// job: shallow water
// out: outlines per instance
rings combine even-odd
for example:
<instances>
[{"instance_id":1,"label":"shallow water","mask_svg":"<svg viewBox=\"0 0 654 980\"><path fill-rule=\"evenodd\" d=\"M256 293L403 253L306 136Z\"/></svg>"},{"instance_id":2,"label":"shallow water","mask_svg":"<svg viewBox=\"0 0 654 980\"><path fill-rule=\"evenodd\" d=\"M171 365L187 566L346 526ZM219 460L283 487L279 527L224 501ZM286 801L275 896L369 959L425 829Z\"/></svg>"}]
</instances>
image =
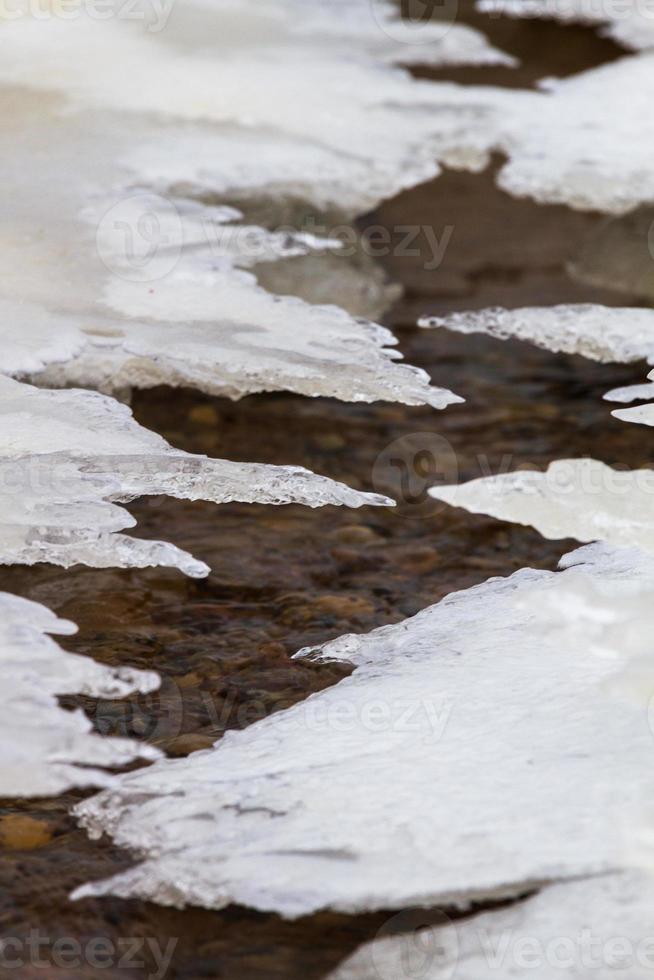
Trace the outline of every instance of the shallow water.
<instances>
[{"instance_id":1,"label":"shallow water","mask_svg":"<svg viewBox=\"0 0 654 980\"><path fill-rule=\"evenodd\" d=\"M133 403L137 419L183 449L236 459L300 464L358 487L386 492L401 501L397 509L327 510L193 503L156 499L131 505L143 537L163 537L189 550L214 569L207 581L190 581L168 571L102 571L79 568L64 574L51 567L0 569L0 587L39 601L79 624L80 633L64 645L103 661L156 669L165 677L162 691L150 697L98 704L82 698L64 700L85 707L101 731L145 737L171 754L183 755L212 743L226 728L243 727L262 715L293 703L343 677L344 667L293 662L289 658L299 647L403 619L451 592L527 565L552 569L571 542L545 542L534 531L447 509L425 496L426 487L437 479L468 478L568 456L586 455L635 468L651 462L642 430L613 420L602 396L609 388L644 380L643 366L601 366L517 344L414 329L418 315L504 304L511 306L571 302L638 303L640 298L584 286L568 277L566 268L606 219L515 200L497 190L489 173L476 176L456 173L399 196L360 223L361 229L382 224L395 237L400 224L452 229L442 266L426 271L427 243L420 255L381 257L389 277L405 286L405 296L385 319L399 334L406 359L467 399L442 413L393 405L364 406L284 395L255 396L233 403L191 392L138 392ZM48 938L143 937L178 940L168 978L222 977L241 980L318 980L360 943L373 937L392 913L353 917L323 915L293 923L239 909L178 911L110 899L69 904L66 896L73 886L129 866L130 857L106 842L89 842L66 812L79 793L53 800L5 801L0 804L0 924L3 936L23 937L35 929ZM582 70L617 56L618 49L589 30L471 17L498 45L524 58L529 67L514 74L502 68L421 73L462 82L529 84L541 75ZM0 976L142 977L150 970L114 961L109 968L0 967Z\"/></svg>"}]
</instances>

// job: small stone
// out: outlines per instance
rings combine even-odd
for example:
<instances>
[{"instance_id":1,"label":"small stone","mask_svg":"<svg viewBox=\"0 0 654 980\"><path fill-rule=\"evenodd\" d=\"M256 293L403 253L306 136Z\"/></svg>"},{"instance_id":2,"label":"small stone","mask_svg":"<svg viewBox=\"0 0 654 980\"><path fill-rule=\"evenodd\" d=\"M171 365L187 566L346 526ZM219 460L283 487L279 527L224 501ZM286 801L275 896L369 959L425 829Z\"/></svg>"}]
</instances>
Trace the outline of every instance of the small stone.
<instances>
[{"instance_id":1,"label":"small stone","mask_svg":"<svg viewBox=\"0 0 654 980\"><path fill-rule=\"evenodd\" d=\"M0 818L0 846L9 850L30 850L42 847L52 839L52 832L49 824L44 821L20 814L8 814Z\"/></svg>"},{"instance_id":2,"label":"small stone","mask_svg":"<svg viewBox=\"0 0 654 980\"><path fill-rule=\"evenodd\" d=\"M202 681L201 676L195 672L191 672L176 679L177 686L184 689L189 688L193 689L199 687Z\"/></svg>"},{"instance_id":3,"label":"small stone","mask_svg":"<svg viewBox=\"0 0 654 980\"><path fill-rule=\"evenodd\" d=\"M416 548L410 552L401 555L396 558L396 565L404 571L416 574L426 574L434 570L440 565L442 560L439 552L433 548Z\"/></svg>"},{"instance_id":4,"label":"small stone","mask_svg":"<svg viewBox=\"0 0 654 980\"><path fill-rule=\"evenodd\" d=\"M337 433L325 433L314 437L312 441L318 449L327 450L340 450L346 447L346 441L344 437Z\"/></svg>"},{"instance_id":5,"label":"small stone","mask_svg":"<svg viewBox=\"0 0 654 980\"><path fill-rule=\"evenodd\" d=\"M364 525L355 525L353 524L335 529L333 533L333 537L342 542L348 544L356 545L357 544L366 545L383 542L383 538L371 528Z\"/></svg>"},{"instance_id":6,"label":"small stone","mask_svg":"<svg viewBox=\"0 0 654 980\"><path fill-rule=\"evenodd\" d=\"M209 404L198 405L191 409L188 414L189 420L199 425L216 426L219 424L220 420L219 416L215 408Z\"/></svg>"},{"instance_id":7,"label":"small stone","mask_svg":"<svg viewBox=\"0 0 654 980\"><path fill-rule=\"evenodd\" d=\"M164 747L168 755L175 757L184 757L196 751L211 748L217 740L211 736L199 734L187 733L176 737L165 743Z\"/></svg>"},{"instance_id":8,"label":"small stone","mask_svg":"<svg viewBox=\"0 0 654 980\"><path fill-rule=\"evenodd\" d=\"M366 616L374 613L374 605L367 600L357 596L344 596L328 595L320 597L313 602L313 609L315 614L336 616L345 619L358 616Z\"/></svg>"}]
</instances>

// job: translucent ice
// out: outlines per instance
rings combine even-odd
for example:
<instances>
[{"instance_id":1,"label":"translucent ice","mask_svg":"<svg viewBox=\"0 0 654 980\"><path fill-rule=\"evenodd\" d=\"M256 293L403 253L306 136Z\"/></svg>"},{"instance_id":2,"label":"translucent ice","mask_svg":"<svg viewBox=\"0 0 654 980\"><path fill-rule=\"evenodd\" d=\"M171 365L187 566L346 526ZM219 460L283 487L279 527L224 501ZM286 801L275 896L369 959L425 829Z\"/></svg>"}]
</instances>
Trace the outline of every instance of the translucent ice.
<instances>
[{"instance_id":1,"label":"translucent ice","mask_svg":"<svg viewBox=\"0 0 654 980\"><path fill-rule=\"evenodd\" d=\"M654 310L638 308L615 308L589 304L585 305L560 305L549 307L532 307L509 310L498 308L452 314L446 317L424 317L418 323L424 328L444 328L463 333L484 333L499 339L516 339L529 342L551 351L575 354L600 362L630 362L642 359L654 365Z\"/></svg>"},{"instance_id":2,"label":"translucent ice","mask_svg":"<svg viewBox=\"0 0 654 980\"><path fill-rule=\"evenodd\" d=\"M654 3L649 0L593 0L478 0L476 8L492 15L503 15L517 17L556 19L565 23L585 23L593 25L603 25L602 33L630 49L640 50L654 47Z\"/></svg>"},{"instance_id":3,"label":"translucent ice","mask_svg":"<svg viewBox=\"0 0 654 980\"><path fill-rule=\"evenodd\" d=\"M651 737L640 705L611 697L606 686L621 666L579 643L571 647L537 621L525 598L536 591L565 590L567 583L592 579L605 597L633 582L654 584L654 559L642 553L593 545L570 555L561 574L527 569L450 596L411 619L361 636L348 635L304 655L350 662L357 668L348 679L240 732L228 733L215 748L122 777L118 785L77 807L78 815L93 835L104 831L142 857L141 864L114 878L78 889L77 896L113 894L173 905L198 904L216 909L233 902L295 918L325 908L349 912L435 904L468 906L476 900L521 894L538 884L623 868L627 841L654 796Z\"/></svg>"},{"instance_id":4,"label":"translucent ice","mask_svg":"<svg viewBox=\"0 0 654 980\"><path fill-rule=\"evenodd\" d=\"M0 376L0 563L32 563L46 561L65 566L80 563L102 567L109 565L141 567L168 564L196 577L208 574L208 567L169 543L132 538L118 532L135 524L134 518L115 501L127 501L144 494L162 494L192 500L203 499L218 502L237 500L277 504L296 502L316 506L335 503L356 506L390 502L376 494L361 493L301 468L238 463L195 455L173 449L162 438L138 425L127 407L99 393L74 389L50 391Z\"/></svg>"},{"instance_id":5,"label":"translucent ice","mask_svg":"<svg viewBox=\"0 0 654 980\"><path fill-rule=\"evenodd\" d=\"M75 693L104 698L119 698L136 691L146 693L159 687L159 677L153 673L129 669L105 667L85 657L67 653L47 634L71 634L77 629L72 623L59 619L44 606L3 592L0 596L0 660L2 664L0 762L0 796L47 796L63 792L71 787L109 786L113 777L103 770L124 765L138 759L158 759L159 751L129 739L105 738L92 732L92 725L81 710L69 711L59 707L56 696Z\"/></svg>"},{"instance_id":6,"label":"translucent ice","mask_svg":"<svg viewBox=\"0 0 654 980\"><path fill-rule=\"evenodd\" d=\"M617 470L597 460L582 458L558 460L551 463L545 472L526 470L480 478L455 486L439 486L429 490L430 495L453 506L523 525L532 526L548 539L574 538L583 542L601 540L617 546L637 546L652 552L654 548L654 469ZM619 411L618 416L623 418L625 411L635 412L639 409Z\"/></svg>"}]
</instances>

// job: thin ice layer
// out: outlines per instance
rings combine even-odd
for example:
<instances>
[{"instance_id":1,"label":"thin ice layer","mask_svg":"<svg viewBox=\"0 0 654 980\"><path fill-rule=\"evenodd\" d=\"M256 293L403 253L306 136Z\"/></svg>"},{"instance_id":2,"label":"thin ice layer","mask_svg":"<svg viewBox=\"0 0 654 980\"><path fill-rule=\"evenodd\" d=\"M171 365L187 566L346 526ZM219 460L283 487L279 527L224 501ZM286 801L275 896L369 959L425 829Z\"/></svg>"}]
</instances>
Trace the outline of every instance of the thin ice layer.
<instances>
[{"instance_id":1,"label":"thin ice layer","mask_svg":"<svg viewBox=\"0 0 654 980\"><path fill-rule=\"evenodd\" d=\"M533 527L547 539L575 538L579 541L605 541L618 547L636 546L654 552L654 516L652 510L654 495L654 470L616 470L595 459L559 459L549 465L545 472L526 470L486 477L453 486L431 487L429 495L456 507L502 520ZM618 411L619 418L638 409Z\"/></svg>"},{"instance_id":2,"label":"thin ice layer","mask_svg":"<svg viewBox=\"0 0 654 980\"><path fill-rule=\"evenodd\" d=\"M504 980L558 980L562 977L578 980L651 980L653 962L654 934L652 927L652 906L654 902L654 878L639 872L623 872L553 885L522 902L461 921L445 921L440 925L430 926L428 916L407 918L405 925L420 930L391 936L392 922L384 938L365 944L329 976L328 980L395 980L417 976L423 980Z\"/></svg>"},{"instance_id":3,"label":"thin ice layer","mask_svg":"<svg viewBox=\"0 0 654 980\"><path fill-rule=\"evenodd\" d=\"M260 287L248 268L326 249L331 258L339 243L329 236L294 231L285 220L280 224L273 203L267 211L272 232L246 220L238 210L196 199L191 170L197 160L192 129L139 115L93 112L64 113L65 102L24 91L0 92L0 111L8 136L3 170L7 203L0 244L0 258L6 274L0 287L0 316L3 326L0 354L6 373L36 375L43 384L83 384L111 391L132 385L144 387L161 384L194 386L213 394L236 397L255 392L286 389L307 395L335 396L354 401L391 400L442 407L460 400L448 390L432 387L425 372L397 362L393 336L384 328L331 305L312 305L297 298L276 296ZM169 161L169 145L174 145L186 170L177 175L184 185L173 190L150 169L151 160ZM265 151L254 143L238 159L238 171L247 174L247 160L253 160L260 177L254 180L261 194L275 193L258 171L266 165ZM224 165L224 144L218 136L210 141L211 159ZM48 194L34 193L47 159ZM207 192L210 196L225 188L210 179ZM37 161L40 173L28 179ZM319 263L310 271L320 276Z\"/></svg>"},{"instance_id":4,"label":"thin ice layer","mask_svg":"<svg viewBox=\"0 0 654 980\"><path fill-rule=\"evenodd\" d=\"M639 400L646 400L654 398L654 382L647 382L637 385L626 386L610 390L604 395L604 399L608 401L627 403Z\"/></svg>"},{"instance_id":5,"label":"thin ice layer","mask_svg":"<svg viewBox=\"0 0 654 980\"><path fill-rule=\"evenodd\" d=\"M58 706L57 695L78 694L102 698L120 698L135 692L147 693L159 687L159 677L154 673L130 669L105 667L85 657L67 653L48 634L66 635L76 632L74 624L57 618L51 611L36 603L11 595L0 593L0 662L2 666L0 741L0 796L52 796L73 787L110 786L113 778L104 770L125 765L139 759L154 760L161 756L157 750L129 739L107 738L93 733L91 723L81 710L69 711Z\"/></svg>"},{"instance_id":6,"label":"thin ice layer","mask_svg":"<svg viewBox=\"0 0 654 980\"><path fill-rule=\"evenodd\" d=\"M635 308L612 308L594 304L579 305L558 305L550 307L531 307L508 310L500 307L471 312L455 313L445 317L423 317L418 325L425 328L444 328L465 334L484 333L499 339L517 339L557 353L579 354L589 359L602 362L631 362L643 359L654 365L654 310Z\"/></svg>"},{"instance_id":7,"label":"thin ice layer","mask_svg":"<svg viewBox=\"0 0 654 980\"><path fill-rule=\"evenodd\" d=\"M586 0L477 0L477 9L487 14L529 18L555 19L565 23L578 23L603 26L602 34L633 50L642 50L654 47L654 4L650 0Z\"/></svg>"},{"instance_id":8,"label":"thin ice layer","mask_svg":"<svg viewBox=\"0 0 654 980\"><path fill-rule=\"evenodd\" d=\"M627 386L610 390L604 396L605 400L624 403L654 398L654 370L648 374L648 382L640 384ZM615 417L629 421L643 422L643 424L650 424L646 420L651 414L651 405L644 405L641 412L635 409L629 410L619 410L612 413Z\"/></svg>"},{"instance_id":9,"label":"thin ice layer","mask_svg":"<svg viewBox=\"0 0 654 980\"><path fill-rule=\"evenodd\" d=\"M469 906L475 900L520 894L539 883L621 868L626 844L654 795L651 736L639 705L613 698L605 688L620 666L581 645L570 646L542 626L523 599L537 591L563 590L580 578L594 580L605 597L654 582L654 559L640 551L616 551L597 545L574 552L562 574L527 569L450 596L411 619L361 636L348 635L306 654L355 664L354 675L292 708L226 737L212 750L161 762L144 772L125 775L118 786L78 806L77 814L93 835L108 831L118 844L134 849L144 859L135 868L104 882L83 886L75 897L110 894L179 906L194 904L218 908L233 902L294 918L326 908L349 912L433 904Z\"/></svg>"},{"instance_id":10,"label":"thin ice layer","mask_svg":"<svg viewBox=\"0 0 654 980\"><path fill-rule=\"evenodd\" d=\"M625 421L650 426L654 426L654 403L650 403L632 407L631 408L614 410L611 414L616 418Z\"/></svg>"},{"instance_id":11,"label":"thin ice layer","mask_svg":"<svg viewBox=\"0 0 654 980\"><path fill-rule=\"evenodd\" d=\"M163 494L184 499L223 502L234 500L279 504L294 502L315 506L341 504L356 507L365 504L389 504L390 500L375 494L361 493L299 467L281 467L216 460L175 450L162 438L138 425L127 407L99 393L74 389L55 391L40 389L0 376L0 562L32 564L43 560L68 567L79 562L97 567L168 565L195 577L207 575L209 567L169 543L132 538L119 532L137 523L116 501L126 501L145 494Z\"/></svg>"},{"instance_id":12,"label":"thin ice layer","mask_svg":"<svg viewBox=\"0 0 654 980\"><path fill-rule=\"evenodd\" d=\"M654 495L654 469L617 470L599 461L588 458L558 460L551 463L545 472L526 470L480 478L459 485L434 487L429 490L430 495L455 507L514 523L533 527L546 538L556 540L570 537L585 542L601 540L616 546L636 546L654 552L654 514L652 510ZM619 412L617 417L623 417L626 411L639 411L633 409Z\"/></svg>"}]
</instances>

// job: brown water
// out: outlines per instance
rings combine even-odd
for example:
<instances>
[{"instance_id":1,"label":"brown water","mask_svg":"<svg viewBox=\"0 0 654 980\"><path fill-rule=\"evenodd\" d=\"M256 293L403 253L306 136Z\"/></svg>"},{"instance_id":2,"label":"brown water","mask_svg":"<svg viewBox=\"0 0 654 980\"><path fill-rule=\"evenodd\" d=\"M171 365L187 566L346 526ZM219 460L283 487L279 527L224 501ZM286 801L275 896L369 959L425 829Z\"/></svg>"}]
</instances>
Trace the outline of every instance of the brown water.
<instances>
[{"instance_id":1,"label":"brown water","mask_svg":"<svg viewBox=\"0 0 654 980\"><path fill-rule=\"evenodd\" d=\"M135 416L180 448L235 459L301 464L360 488L378 487L401 500L397 510L302 509L153 500L132 505L142 536L166 538L191 551L214 569L206 581L194 582L168 571L111 571L8 568L0 571L0 587L40 601L79 624L80 633L65 646L103 661L157 669L165 678L162 691L150 697L100 704L81 698L65 699L86 709L102 731L144 737L176 756L210 744L228 728L241 727L337 681L346 671L341 667L297 663L288 659L299 647L403 619L451 592L527 565L550 568L573 542L546 542L530 530L451 510L425 498L425 486L441 477L471 477L568 456L591 455L608 463L639 467L651 461L642 429L612 420L601 395L613 386L644 380L644 367L597 366L578 358L553 355L523 345L412 329L418 314L487 306L596 301L623 306L640 299L582 286L569 278L565 266L602 225L603 217L513 200L495 188L491 173L474 176L449 173L384 205L360 225L431 225L437 232L453 227L445 259L438 271L425 271L425 256L385 258L387 273L407 291L386 320L398 331L404 356L467 399L442 413L393 405L360 406L282 395L252 396L236 404L190 392L155 391L136 394ZM132 858L106 842L89 842L66 812L81 793L52 800L0 801L0 927L3 936L26 937L35 928L50 940L143 937L178 942L168 978L247 980L318 980L361 942L373 937L393 913L359 916L319 915L292 923L240 909L175 911L136 901L99 900L70 904L66 896L75 885L128 867ZM582 70L617 56L617 48L582 29L469 17L529 65L513 74L504 69L422 73L458 81L526 85L542 75ZM115 964L109 968L0 967L0 977L145 978L151 969ZM433 472L429 450L436 446L446 472Z\"/></svg>"}]
</instances>

